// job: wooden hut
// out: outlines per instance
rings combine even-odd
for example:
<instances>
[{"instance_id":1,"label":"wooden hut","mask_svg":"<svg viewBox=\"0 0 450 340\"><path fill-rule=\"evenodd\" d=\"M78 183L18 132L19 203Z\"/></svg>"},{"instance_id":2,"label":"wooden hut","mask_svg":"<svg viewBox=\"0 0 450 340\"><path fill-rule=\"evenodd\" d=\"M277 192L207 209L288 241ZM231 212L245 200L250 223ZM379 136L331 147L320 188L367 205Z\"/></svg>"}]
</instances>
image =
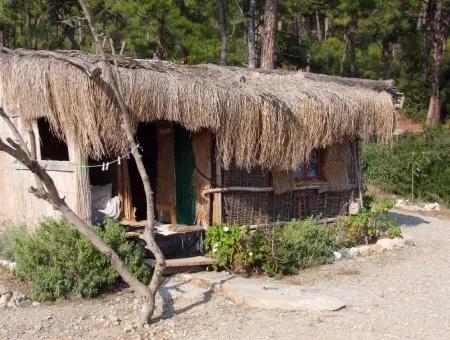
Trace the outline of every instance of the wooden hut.
<instances>
[{"instance_id":1,"label":"wooden hut","mask_svg":"<svg viewBox=\"0 0 450 340\"><path fill-rule=\"evenodd\" d=\"M134 127L155 194L157 216L160 222L207 226L213 223L261 224L303 218L308 216L333 217L346 211L352 202L358 202L362 186L359 143L372 137L386 142L394 133L396 112L403 100L391 82L343 78L309 73L278 70L265 70L209 65L190 66L152 60L137 60L120 57L117 70L122 84L122 91L133 118ZM106 72L99 72L106 66L99 56L76 52L14 51L3 49L0 53L0 106L24 128L32 127L39 137L38 158L43 162L70 206L88 220L96 213L93 200L94 191L107 185L111 196L119 196L121 205L120 218L129 221L145 220L145 196L133 161L128 159L129 149L120 126L122 118L112 97ZM31 173L4 153L0 153L0 220L33 223L42 216L55 214L47 203L38 201L27 191L33 180ZM76 64L88 63L95 72L89 75ZM4 138L9 130L0 122L0 132Z\"/></svg>"}]
</instances>

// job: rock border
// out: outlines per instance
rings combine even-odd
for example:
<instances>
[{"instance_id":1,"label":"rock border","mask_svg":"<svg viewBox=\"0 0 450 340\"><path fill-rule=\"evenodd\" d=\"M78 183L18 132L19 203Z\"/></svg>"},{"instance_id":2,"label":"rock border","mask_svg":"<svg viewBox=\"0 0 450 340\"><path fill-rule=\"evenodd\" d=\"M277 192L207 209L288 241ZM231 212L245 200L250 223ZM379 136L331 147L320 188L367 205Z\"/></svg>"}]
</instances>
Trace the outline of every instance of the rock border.
<instances>
[{"instance_id":1,"label":"rock border","mask_svg":"<svg viewBox=\"0 0 450 340\"><path fill-rule=\"evenodd\" d=\"M374 254L380 254L386 251L391 251L397 249L404 248L405 246L410 247L415 245L413 240L409 239L397 238L391 239L387 238L383 238L378 240L375 244L366 245L362 245L357 247L345 248L333 252L334 262L336 262L345 259L351 259L355 258L359 256L368 256Z\"/></svg>"}]
</instances>

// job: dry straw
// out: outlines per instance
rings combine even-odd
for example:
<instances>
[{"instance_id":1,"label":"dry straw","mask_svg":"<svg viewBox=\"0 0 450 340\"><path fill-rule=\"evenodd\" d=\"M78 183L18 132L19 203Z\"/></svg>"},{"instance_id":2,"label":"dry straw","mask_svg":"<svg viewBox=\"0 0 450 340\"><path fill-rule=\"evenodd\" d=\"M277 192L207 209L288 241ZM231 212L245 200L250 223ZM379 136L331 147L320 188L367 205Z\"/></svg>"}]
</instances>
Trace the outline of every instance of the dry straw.
<instances>
[{"instance_id":1,"label":"dry straw","mask_svg":"<svg viewBox=\"0 0 450 340\"><path fill-rule=\"evenodd\" d=\"M241 167L249 167L258 164L265 168L290 169L305 160L313 148L324 147L349 139L358 138L365 140L374 136L383 142L394 134L396 90L384 82L341 78L298 72L252 70L243 68L208 65L188 66L158 61L146 61L121 58L119 71L125 99L136 125L140 122L163 120L178 122L191 131L197 131L205 127L215 133L218 152L226 168L234 161ZM102 82L107 85L100 86L79 69L62 61L34 56L20 56L14 53L0 53L0 86L3 90L3 104L7 110L19 113L27 124L39 117L46 117L59 136L73 138L83 152L97 159L105 154L116 155L129 149L121 132L119 111L108 95L110 79L105 78L106 71L102 73ZM74 53L66 53L98 64L103 70L105 66L97 56Z\"/></svg>"}]
</instances>

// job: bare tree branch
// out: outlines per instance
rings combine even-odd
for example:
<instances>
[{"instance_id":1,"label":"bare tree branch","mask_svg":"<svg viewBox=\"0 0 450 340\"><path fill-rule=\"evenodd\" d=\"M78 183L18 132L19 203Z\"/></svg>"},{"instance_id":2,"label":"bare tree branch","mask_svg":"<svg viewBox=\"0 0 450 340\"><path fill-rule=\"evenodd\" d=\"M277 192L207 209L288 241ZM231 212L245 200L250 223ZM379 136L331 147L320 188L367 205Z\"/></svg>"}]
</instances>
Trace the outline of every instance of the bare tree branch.
<instances>
[{"instance_id":1,"label":"bare tree branch","mask_svg":"<svg viewBox=\"0 0 450 340\"><path fill-rule=\"evenodd\" d=\"M23 148L21 144L15 142L10 138L6 138L7 144L0 137L0 150L8 154L20 162L30 170L38 178L39 186L37 189L32 187L28 191L34 194L37 198L45 200L52 205L55 210L61 212L62 216L78 230L78 231L89 239L97 250L109 258L111 264L116 270L123 280L134 290L144 296L149 296L149 290L147 286L135 278L128 270L125 265L114 250L85 223L66 203L63 198L61 198L53 180L44 168L39 164L37 160L29 158L35 152ZM10 121L8 116L0 106L1 117L6 121ZM13 125L12 130L18 131L18 129ZM22 135L19 139L23 140Z\"/></svg>"},{"instance_id":2,"label":"bare tree branch","mask_svg":"<svg viewBox=\"0 0 450 340\"><path fill-rule=\"evenodd\" d=\"M141 237L146 243L146 248L155 255L156 262L153 275L149 286L150 294L146 299L141 311L140 324L142 325L149 322L153 314L155 306L155 299L156 293L162 281L162 277L166 267L165 258L154 238L154 226L155 220L154 209L153 192L151 187L150 180L145 167L138 147L134 137L129 110L122 95L121 90L120 81L115 52L112 42L111 45L116 72L114 73L110 65L102 44L100 42L99 35L95 23L95 19L88 6L84 0L79 0L98 50L100 54L106 63L105 69L109 77L112 81L110 85L113 91L115 97L115 101L118 105L122 116L122 122L121 126L130 146L131 152L135 160L143 185L146 196L147 216L147 221L143 235Z\"/></svg>"}]
</instances>

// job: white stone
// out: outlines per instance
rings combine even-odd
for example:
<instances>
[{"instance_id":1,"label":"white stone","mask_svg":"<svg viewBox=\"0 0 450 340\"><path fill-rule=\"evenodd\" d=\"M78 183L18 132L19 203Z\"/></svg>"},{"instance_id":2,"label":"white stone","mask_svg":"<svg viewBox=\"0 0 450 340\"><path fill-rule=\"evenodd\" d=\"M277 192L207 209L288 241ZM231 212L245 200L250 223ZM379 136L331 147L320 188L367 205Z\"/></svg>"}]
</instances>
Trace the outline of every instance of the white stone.
<instances>
[{"instance_id":1,"label":"white stone","mask_svg":"<svg viewBox=\"0 0 450 340\"><path fill-rule=\"evenodd\" d=\"M348 254L349 252L349 257L352 258L356 258L354 257L358 256L359 250L357 247L353 247L349 249Z\"/></svg>"},{"instance_id":2,"label":"white stone","mask_svg":"<svg viewBox=\"0 0 450 340\"><path fill-rule=\"evenodd\" d=\"M405 240L402 238L395 238L391 241L393 241L394 247L395 248L403 248L405 245Z\"/></svg>"},{"instance_id":3,"label":"white stone","mask_svg":"<svg viewBox=\"0 0 450 340\"><path fill-rule=\"evenodd\" d=\"M8 304L12 296L12 293L8 292L9 293L3 294L0 298L0 308L5 308Z\"/></svg>"},{"instance_id":4,"label":"white stone","mask_svg":"<svg viewBox=\"0 0 450 340\"><path fill-rule=\"evenodd\" d=\"M389 250L393 250L394 248L394 241L391 239L386 238L382 238L377 241L377 245L379 245L384 248L382 249Z\"/></svg>"},{"instance_id":5,"label":"white stone","mask_svg":"<svg viewBox=\"0 0 450 340\"><path fill-rule=\"evenodd\" d=\"M342 253L338 251L334 251L333 254L335 263L337 261L339 261L343 259L343 257Z\"/></svg>"},{"instance_id":6,"label":"white stone","mask_svg":"<svg viewBox=\"0 0 450 340\"><path fill-rule=\"evenodd\" d=\"M5 260L0 260L0 266L7 268L10 271L14 271L16 267L16 263L14 262L9 261Z\"/></svg>"},{"instance_id":7,"label":"white stone","mask_svg":"<svg viewBox=\"0 0 450 340\"><path fill-rule=\"evenodd\" d=\"M364 256L368 256L370 253L370 246L366 245L365 245L358 247L358 251L359 255Z\"/></svg>"},{"instance_id":8,"label":"white stone","mask_svg":"<svg viewBox=\"0 0 450 340\"><path fill-rule=\"evenodd\" d=\"M359 213L361 209L361 205L359 200L354 200L349 203L349 214L354 215L355 215Z\"/></svg>"},{"instance_id":9,"label":"white stone","mask_svg":"<svg viewBox=\"0 0 450 340\"><path fill-rule=\"evenodd\" d=\"M34 307L40 306L40 303L36 301L33 301L32 304L33 308Z\"/></svg>"},{"instance_id":10,"label":"white stone","mask_svg":"<svg viewBox=\"0 0 450 340\"><path fill-rule=\"evenodd\" d=\"M436 202L432 203L426 203L423 208L423 210L431 211L432 210L440 210L440 204Z\"/></svg>"}]
</instances>

